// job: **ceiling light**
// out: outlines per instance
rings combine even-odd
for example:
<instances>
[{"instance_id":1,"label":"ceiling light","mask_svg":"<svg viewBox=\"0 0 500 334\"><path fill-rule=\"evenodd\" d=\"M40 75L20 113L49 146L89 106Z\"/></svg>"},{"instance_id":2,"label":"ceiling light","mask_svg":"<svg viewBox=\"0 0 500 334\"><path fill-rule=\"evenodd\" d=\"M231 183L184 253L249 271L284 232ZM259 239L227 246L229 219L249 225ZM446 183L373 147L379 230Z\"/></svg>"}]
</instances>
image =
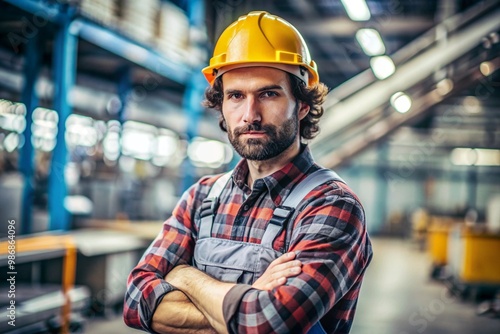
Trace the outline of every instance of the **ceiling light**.
<instances>
[{"instance_id":1,"label":"ceiling light","mask_svg":"<svg viewBox=\"0 0 500 334\"><path fill-rule=\"evenodd\" d=\"M500 150L494 149L479 149L475 149L477 155L477 159L475 165L478 166L500 166Z\"/></svg>"},{"instance_id":2,"label":"ceiling light","mask_svg":"<svg viewBox=\"0 0 500 334\"><path fill-rule=\"evenodd\" d=\"M104 154L105 158L109 161L116 161L120 156L120 152L121 148L120 143L120 136L118 132L114 131L109 131L103 140L103 146Z\"/></svg>"},{"instance_id":3,"label":"ceiling light","mask_svg":"<svg viewBox=\"0 0 500 334\"><path fill-rule=\"evenodd\" d=\"M388 77L394 73L395 71L395 66L392 60L389 56L383 55L385 56L377 56L370 59L370 65L374 74L378 79L382 80Z\"/></svg>"},{"instance_id":4,"label":"ceiling light","mask_svg":"<svg viewBox=\"0 0 500 334\"><path fill-rule=\"evenodd\" d=\"M482 106L481 102L477 97L473 96L467 96L463 99L462 103L464 107L466 112L470 114L476 114L482 111Z\"/></svg>"},{"instance_id":5,"label":"ceiling light","mask_svg":"<svg viewBox=\"0 0 500 334\"><path fill-rule=\"evenodd\" d=\"M455 165L476 166L500 166L500 150L496 149L460 148L456 148L451 151L450 158L451 162Z\"/></svg>"},{"instance_id":6,"label":"ceiling light","mask_svg":"<svg viewBox=\"0 0 500 334\"><path fill-rule=\"evenodd\" d=\"M356 33L356 38L361 47L367 56L374 56L381 55L385 53L385 46L379 33L376 29L365 28L359 29Z\"/></svg>"},{"instance_id":7,"label":"ceiling light","mask_svg":"<svg viewBox=\"0 0 500 334\"><path fill-rule=\"evenodd\" d=\"M187 154L194 166L201 167L206 167L217 168L221 166L224 162L226 153L225 144L219 141L206 139L207 138L195 137L189 145L188 149Z\"/></svg>"},{"instance_id":8,"label":"ceiling light","mask_svg":"<svg viewBox=\"0 0 500 334\"><path fill-rule=\"evenodd\" d=\"M149 160L152 156L154 148L155 140L155 135L149 132L134 130L124 130L121 139L122 154L130 156L142 160Z\"/></svg>"},{"instance_id":9,"label":"ceiling light","mask_svg":"<svg viewBox=\"0 0 500 334\"><path fill-rule=\"evenodd\" d=\"M453 165L461 165L470 166L474 164L477 160L477 155L475 151L473 149L469 148L456 148L451 151L450 155L450 159Z\"/></svg>"},{"instance_id":10,"label":"ceiling light","mask_svg":"<svg viewBox=\"0 0 500 334\"><path fill-rule=\"evenodd\" d=\"M444 96L451 92L454 86L453 82L451 79L447 78L444 79L439 81L436 85L436 90L439 95Z\"/></svg>"},{"instance_id":11,"label":"ceiling light","mask_svg":"<svg viewBox=\"0 0 500 334\"><path fill-rule=\"evenodd\" d=\"M395 110L401 113L405 113L410 110L412 103L412 101L410 97L406 94L402 92L397 92L391 96L390 101L391 104Z\"/></svg>"},{"instance_id":12,"label":"ceiling light","mask_svg":"<svg viewBox=\"0 0 500 334\"><path fill-rule=\"evenodd\" d=\"M484 76L488 76L492 74L496 69L494 64L493 63L489 61L485 61L480 64L480 71Z\"/></svg>"},{"instance_id":13,"label":"ceiling light","mask_svg":"<svg viewBox=\"0 0 500 334\"><path fill-rule=\"evenodd\" d=\"M19 145L19 136L17 133L13 132L12 132L6 136L3 142L3 146L7 152L13 152Z\"/></svg>"},{"instance_id":14,"label":"ceiling light","mask_svg":"<svg viewBox=\"0 0 500 334\"><path fill-rule=\"evenodd\" d=\"M370 13L369 9L365 1L366 0L341 0L342 3L347 13L351 20L356 21L365 21L369 20L371 16Z\"/></svg>"}]
</instances>

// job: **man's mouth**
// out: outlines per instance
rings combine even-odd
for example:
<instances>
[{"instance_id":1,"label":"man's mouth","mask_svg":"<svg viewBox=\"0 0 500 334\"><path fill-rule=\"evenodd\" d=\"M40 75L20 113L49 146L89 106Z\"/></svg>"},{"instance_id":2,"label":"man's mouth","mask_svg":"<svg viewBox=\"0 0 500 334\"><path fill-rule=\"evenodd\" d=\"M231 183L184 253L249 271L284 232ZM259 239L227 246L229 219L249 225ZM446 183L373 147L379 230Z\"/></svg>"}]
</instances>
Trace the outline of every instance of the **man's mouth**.
<instances>
[{"instance_id":1,"label":"man's mouth","mask_svg":"<svg viewBox=\"0 0 500 334\"><path fill-rule=\"evenodd\" d=\"M242 135L253 136L258 137L266 135L266 132L264 131L246 131L240 134Z\"/></svg>"}]
</instances>

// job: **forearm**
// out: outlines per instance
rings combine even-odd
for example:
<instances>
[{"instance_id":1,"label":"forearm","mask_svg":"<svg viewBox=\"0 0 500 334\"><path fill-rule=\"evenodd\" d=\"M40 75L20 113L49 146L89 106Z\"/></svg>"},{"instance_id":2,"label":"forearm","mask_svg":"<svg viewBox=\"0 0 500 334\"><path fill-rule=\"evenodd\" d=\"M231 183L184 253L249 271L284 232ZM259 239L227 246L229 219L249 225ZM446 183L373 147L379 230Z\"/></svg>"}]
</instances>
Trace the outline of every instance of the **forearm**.
<instances>
[{"instance_id":1,"label":"forearm","mask_svg":"<svg viewBox=\"0 0 500 334\"><path fill-rule=\"evenodd\" d=\"M186 296L182 291L173 291L167 294L166 294L154 313L151 326L154 331L161 334L165 333L182 334L196 333L209 334L216 333L206 318L190 300Z\"/></svg>"},{"instance_id":2,"label":"forearm","mask_svg":"<svg viewBox=\"0 0 500 334\"><path fill-rule=\"evenodd\" d=\"M174 270L169 273L166 278L173 286L185 293L187 297L191 300L194 305L204 316L212 327L219 333L227 333L227 326L224 319L222 306L224 298L227 293L235 284L221 282L209 276L195 268L188 266L177 266Z\"/></svg>"}]
</instances>

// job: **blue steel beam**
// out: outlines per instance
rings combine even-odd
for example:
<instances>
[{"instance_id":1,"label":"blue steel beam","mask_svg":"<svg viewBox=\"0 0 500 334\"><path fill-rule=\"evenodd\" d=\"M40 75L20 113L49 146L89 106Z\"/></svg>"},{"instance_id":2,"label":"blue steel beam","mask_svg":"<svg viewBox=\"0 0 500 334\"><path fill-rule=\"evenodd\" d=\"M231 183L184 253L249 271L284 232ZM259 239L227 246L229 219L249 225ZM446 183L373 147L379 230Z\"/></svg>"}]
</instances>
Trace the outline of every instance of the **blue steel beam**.
<instances>
[{"instance_id":1,"label":"blue steel beam","mask_svg":"<svg viewBox=\"0 0 500 334\"><path fill-rule=\"evenodd\" d=\"M72 31L77 34L83 39L147 69L173 80L181 84L185 84L191 76L192 72L190 68L185 64L177 63L170 60L153 50L147 47L131 41L121 36L116 33L92 23L77 18L72 25Z\"/></svg>"},{"instance_id":2,"label":"blue steel beam","mask_svg":"<svg viewBox=\"0 0 500 334\"><path fill-rule=\"evenodd\" d=\"M27 12L33 14L34 18L39 22L41 18L55 23L60 23L64 22L64 16L60 10L61 5L56 3L48 4L47 2L34 0L3 0L6 2Z\"/></svg>"},{"instance_id":3,"label":"blue steel beam","mask_svg":"<svg viewBox=\"0 0 500 334\"><path fill-rule=\"evenodd\" d=\"M132 77L131 69L128 65L119 70L118 94L120 102L120 107L117 114L118 120L122 125L125 122L126 116L125 112L127 107L128 102L130 93L132 89L131 75Z\"/></svg>"},{"instance_id":4,"label":"blue steel beam","mask_svg":"<svg viewBox=\"0 0 500 334\"><path fill-rule=\"evenodd\" d=\"M70 93L75 82L76 72L77 42L78 43L77 37L71 33L71 29L72 11L67 13L66 20L58 29L54 45L54 59L53 64L54 74L54 109L58 112L59 118L58 125L57 142L52 154L51 170L49 180L49 211L50 217L49 230L67 230L70 226L70 216L64 205L64 201L67 195L67 188L64 173L66 167L68 156L67 149L65 140L66 122L67 117L71 114L71 107L69 101Z\"/></svg>"},{"instance_id":5,"label":"blue steel beam","mask_svg":"<svg viewBox=\"0 0 500 334\"><path fill-rule=\"evenodd\" d=\"M31 232L32 228L32 210L34 195L34 181L33 177L34 171L34 151L31 138L32 136L32 115L34 110L37 106L39 101L35 90L35 86L41 67L41 61L42 51L40 34L38 34L28 41L23 72L25 80L22 92L22 101L26 107L26 126L23 134L25 141L20 153L19 164L19 168L24 177L24 185L22 201L21 223L20 234L27 234Z\"/></svg>"},{"instance_id":6,"label":"blue steel beam","mask_svg":"<svg viewBox=\"0 0 500 334\"><path fill-rule=\"evenodd\" d=\"M189 144L192 139L198 135L198 131L199 123L204 111L203 107L201 103L203 99L205 89L207 84L201 71L201 67L193 69L194 71L190 77L185 90L183 101L183 107L190 121L187 123L186 133ZM203 30L205 9L203 0L193 0L188 2L188 6L187 10L191 27ZM182 190L188 189L194 181L194 167L187 156L182 166L183 170ZM206 48L206 45L194 45L199 48ZM198 41L202 43L207 41Z\"/></svg>"},{"instance_id":7,"label":"blue steel beam","mask_svg":"<svg viewBox=\"0 0 500 334\"><path fill-rule=\"evenodd\" d=\"M188 65L175 62L164 57L164 56L148 47L126 38L108 29L82 19L75 19L71 27L72 33L91 43L147 69L168 78L181 84L185 84L189 79L192 73L191 69ZM39 21L43 19L62 25L65 25L65 16L62 5L55 3L51 5L43 1L27 0L4 0L7 2L29 13L33 14L34 21ZM194 7L190 4L198 23L204 11L202 1L197 0L193 2L200 8Z\"/></svg>"}]
</instances>

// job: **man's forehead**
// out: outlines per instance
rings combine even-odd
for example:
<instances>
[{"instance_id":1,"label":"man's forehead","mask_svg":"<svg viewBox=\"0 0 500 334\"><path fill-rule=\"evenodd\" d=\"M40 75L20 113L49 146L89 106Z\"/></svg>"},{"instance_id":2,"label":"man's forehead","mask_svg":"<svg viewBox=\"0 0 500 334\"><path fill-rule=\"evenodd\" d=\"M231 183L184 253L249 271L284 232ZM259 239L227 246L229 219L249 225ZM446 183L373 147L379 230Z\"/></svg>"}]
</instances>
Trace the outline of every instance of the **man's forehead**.
<instances>
[{"instance_id":1,"label":"man's forehead","mask_svg":"<svg viewBox=\"0 0 500 334\"><path fill-rule=\"evenodd\" d=\"M252 83L256 84L271 85L281 85L283 88L288 87L289 78L287 73L279 69L268 67L258 66L256 67L246 67L234 69L223 74L222 79L225 89L228 85L239 84L243 84L248 85Z\"/></svg>"}]
</instances>

